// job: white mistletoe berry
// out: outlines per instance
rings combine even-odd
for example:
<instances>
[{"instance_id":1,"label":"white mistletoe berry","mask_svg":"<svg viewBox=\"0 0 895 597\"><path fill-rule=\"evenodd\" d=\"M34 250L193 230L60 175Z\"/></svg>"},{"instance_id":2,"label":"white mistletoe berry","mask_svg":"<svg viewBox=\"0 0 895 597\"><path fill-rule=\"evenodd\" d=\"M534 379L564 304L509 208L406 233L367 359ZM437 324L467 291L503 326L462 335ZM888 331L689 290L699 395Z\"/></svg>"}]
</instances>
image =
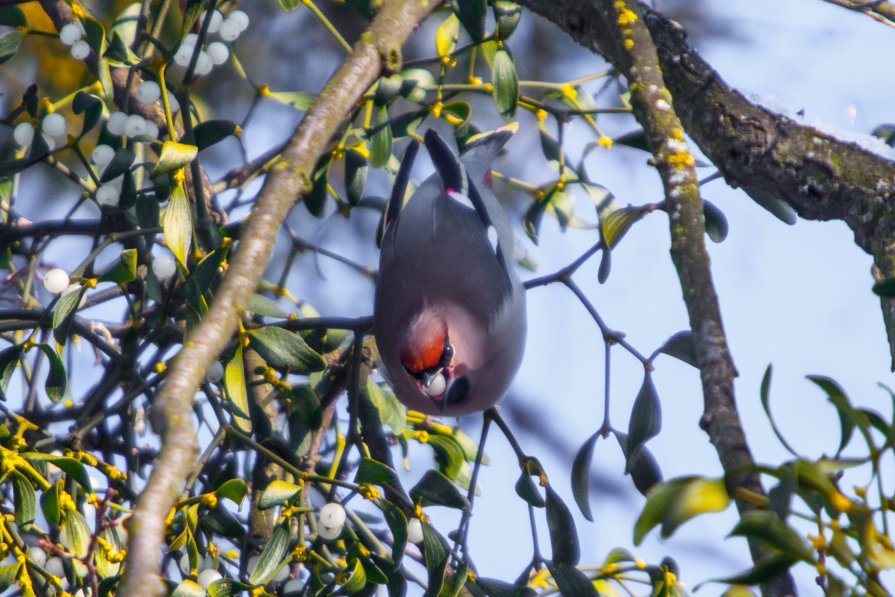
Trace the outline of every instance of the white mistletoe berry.
<instances>
[{"instance_id":1,"label":"white mistletoe berry","mask_svg":"<svg viewBox=\"0 0 895 597\"><path fill-rule=\"evenodd\" d=\"M190 574L191 570L189 554L185 553L179 558L178 565L180 570L184 576L188 576Z\"/></svg>"},{"instance_id":2,"label":"white mistletoe berry","mask_svg":"<svg viewBox=\"0 0 895 597\"><path fill-rule=\"evenodd\" d=\"M172 92L168 91L167 93L169 106L172 113L174 113L180 110L180 105L178 101Z\"/></svg>"},{"instance_id":3,"label":"white mistletoe berry","mask_svg":"<svg viewBox=\"0 0 895 597\"><path fill-rule=\"evenodd\" d=\"M127 137L132 138L141 135L145 130L145 121L142 116L134 114L127 117L124 128L124 133Z\"/></svg>"},{"instance_id":4,"label":"white mistletoe berry","mask_svg":"<svg viewBox=\"0 0 895 597\"><path fill-rule=\"evenodd\" d=\"M127 120L128 116L121 111L111 112L106 126L108 131L113 135L119 135L123 134L125 124Z\"/></svg>"},{"instance_id":5,"label":"white mistletoe berry","mask_svg":"<svg viewBox=\"0 0 895 597\"><path fill-rule=\"evenodd\" d=\"M42 549L38 547L34 546L29 548L28 553L31 558L34 562L40 566L44 566L47 561L47 553Z\"/></svg>"},{"instance_id":6,"label":"white mistletoe berry","mask_svg":"<svg viewBox=\"0 0 895 597\"><path fill-rule=\"evenodd\" d=\"M46 564L45 569L49 574L58 578L64 581L65 579L65 573L62 559L58 557L53 557L48 560Z\"/></svg>"},{"instance_id":7,"label":"white mistletoe berry","mask_svg":"<svg viewBox=\"0 0 895 597\"><path fill-rule=\"evenodd\" d=\"M114 158L115 152L114 148L105 144L98 144L91 153L91 160L96 165L99 170L103 170L112 160Z\"/></svg>"},{"instance_id":8,"label":"white mistletoe berry","mask_svg":"<svg viewBox=\"0 0 895 597\"><path fill-rule=\"evenodd\" d=\"M152 269L157 278L164 280L173 276L176 271L176 263L172 255L165 253L154 257L152 264Z\"/></svg>"},{"instance_id":9,"label":"white mistletoe berry","mask_svg":"<svg viewBox=\"0 0 895 597\"><path fill-rule=\"evenodd\" d=\"M232 42L238 38L241 32L238 23L229 19L229 16L220 26L218 33L224 41Z\"/></svg>"},{"instance_id":10,"label":"white mistletoe berry","mask_svg":"<svg viewBox=\"0 0 895 597\"><path fill-rule=\"evenodd\" d=\"M415 544L419 544L423 542L423 535L422 524L419 518L413 518L409 519L407 528L408 534L408 542Z\"/></svg>"},{"instance_id":11,"label":"white mistletoe berry","mask_svg":"<svg viewBox=\"0 0 895 597\"><path fill-rule=\"evenodd\" d=\"M344 507L334 501L321 506L318 516L319 523L325 526L340 526L344 524L346 520L346 513Z\"/></svg>"},{"instance_id":12,"label":"white mistletoe berry","mask_svg":"<svg viewBox=\"0 0 895 597\"><path fill-rule=\"evenodd\" d=\"M213 383L219 382L223 378L224 372L224 368L223 364L219 361L214 361L209 367L206 372L205 378L208 382Z\"/></svg>"},{"instance_id":13,"label":"white mistletoe berry","mask_svg":"<svg viewBox=\"0 0 895 597\"><path fill-rule=\"evenodd\" d=\"M219 29L224 19L224 18L221 12L215 9L212 14L211 19L207 31L210 34L217 33ZM207 15L207 11L203 11L198 20L199 23L204 23Z\"/></svg>"},{"instance_id":14,"label":"white mistletoe berry","mask_svg":"<svg viewBox=\"0 0 895 597\"><path fill-rule=\"evenodd\" d=\"M153 122L147 119L144 122L144 130L143 135L149 137L154 138L158 138L159 134L159 127Z\"/></svg>"},{"instance_id":15,"label":"white mistletoe berry","mask_svg":"<svg viewBox=\"0 0 895 597\"><path fill-rule=\"evenodd\" d=\"M67 129L67 125L64 116L59 113L49 113L43 119L41 125L41 131L47 135L54 138L58 138L64 135Z\"/></svg>"},{"instance_id":16,"label":"white mistletoe berry","mask_svg":"<svg viewBox=\"0 0 895 597\"><path fill-rule=\"evenodd\" d=\"M96 192L96 200L99 205L104 206L114 207L118 205L120 198L121 190L114 184L110 182L100 186Z\"/></svg>"},{"instance_id":17,"label":"white mistletoe berry","mask_svg":"<svg viewBox=\"0 0 895 597\"><path fill-rule=\"evenodd\" d=\"M207 52L211 59L214 65L220 65L226 62L229 57L229 49L226 44L216 41L209 44L207 48Z\"/></svg>"},{"instance_id":18,"label":"white mistletoe berry","mask_svg":"<svg viewBox=\"0 0 895 597\"><path fill-rule=\"evenodd\" d=\"M184 42L179 47L174 56L174 61L177 65L186 68L189 64L192 56L195 51L195 46Z\"/></svg>"},{"instance_id":19,"label":"white mistletoe berry","mask_svg":"<svg viewBox=\"0 0 895 597\"><path fill-rule=\"evenodd\" d=\"M44 276L43 284L47 291L53 294L60 294L69 286L70 282L69 274L64 270L60 268L52 268Z\"/></svg>"},{"instance_id":20,"label":"white mistletoe berry","mask_svg":"<svg viewBox=\"0 0 895 597\"><path fill-rule=\"evenodd\" d=\"M19 146L24 147L30 146L33 140L35 131L34 126L29 122L21 122L14 128L13 135L14 139Z\"/></svg>"},{"instance_id":21,"label":"white mistletoe berry","mask_svg":"<svg viewBox=\"0 0 895 597\"><path fill-rule=\"evenodd\" d=\"M72 46L70 52L72 57L78 60L85 60L90 54L91 49L89 44L83 40L77 40Z\"/></svg>"},{"instance_id":22,"label":"white mistletoe berry","mask_svg":"<svg viewBox=\"0 0 895 597\"><path fill-rule=\"evenodd\" d=\"M234 10L227 16L226 20L232 22L238 29L240 33L244 32L248 28L250 21L249 16L244 12L240 10Z\"/></svg>"},{"instance_id":23,"label":"white mistletoe berry","mask_svg":"<svg viewBox=\"0 0 895 597\"><path fill-rule=\"evenodd\" d=\"M202 587L207 589L209 585L218 580L222 578L221 573L214 569L208 568L199 573L197 579L197 583Z\"/></svg>"},{"instance_id":24,"label":"white mistletoe berry","mask_svg":"<svg viewBox=\"0 0 895 597\"><path fill-rule=\"evenodd\" d=\"M211 72L214 65L211 57L205 50L201 50L198 57L195 68L194 73L199 76L204 76Z\"/></svg>"},{"instance_id":25,"label":"white mistletoe berry","mask_svg":"<svg viewBox=\"0 0 895 597\"><path fill-rule=\"evenodd\" d=\"M52 151L56 149L57 143L56 139L50 136L45 133L41 133L41 137L47 147L48 151Z\"/></svg>"},{"instance_id":26,"label":"white mistletoe berry","mask_svg":"<svg viewBox=\"0 0 895 597\"><path fill-rule=\"evenodd\" d=\"M161 92L159 84L154 81L143 81L137 88L136 93L136 97L142 104L147 105L153 104L159 100Z\"/></svg>"}]
</instances>

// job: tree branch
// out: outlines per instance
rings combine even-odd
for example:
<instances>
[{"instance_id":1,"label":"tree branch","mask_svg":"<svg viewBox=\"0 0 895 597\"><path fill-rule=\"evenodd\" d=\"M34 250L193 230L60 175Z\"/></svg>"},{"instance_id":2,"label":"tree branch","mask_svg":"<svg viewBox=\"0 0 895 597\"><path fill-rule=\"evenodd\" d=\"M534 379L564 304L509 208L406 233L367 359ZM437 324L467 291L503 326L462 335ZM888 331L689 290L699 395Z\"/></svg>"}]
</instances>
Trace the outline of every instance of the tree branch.
<instances>
[{"instance_id":1,"label":"tree branch","mask_svg":"<svg viewBox=\"0 0 895 597\"><path fill-rule=\"evenodd\" d=\"M876 279L895 276L895 213L890 206L895 202L894 166L890 159L854 142L842 139L756 104L728 85L686 41L686 32L678 25L657 12L643 8L643 19L653 37L665 82L674 100L674 107L687 133L720 170L729 185L742 188L761 203L767 197L790 205L800 217L813 220L842 220L853 230L856 244L874 257ZM615 49L604 47L603 39L611 39L607 24L589 22L594 8L588 0L565 0L549 3L543 0L522 0L522 4L551 20L584 46L604 54L610 62L617 63L619 56ZM895 371L895 300L882 298L882 309Z\"/></svg>"},{"instance_id":2,"label":"tree branch","mask_svg":"<svg viewBox=\"0 0 895 597\"><path fill-rule=\"evenodd\" d=\"M854 11L865 14L875 20L891 27L895 27L895 5L884 0L823 0L829 3Z\"/></svg>"},{"instance_id":3,"label":"tree branch","mask_svg":"<svg viewBox=\"0 0 895 597\"><path fill-rule=\"evenodd\" d=\"M728 489L741 513L757 507L740 495L740 489L764 495L735 405L733 381L736 373L727 343L704 242L705 232L701 199L693 158L687 146L680 120L674 111L651 34L644 24L645 7L631 0L599 0L595 2L550 2L529 0L521 3L558 24L582 44L604 55L628 79L635 115L647 134L654 157L653 162L661 177L668 204L672 245L671 254L680 280L693 334L702 381L705 408L701 424L717 450L725 475ZM792 578L785 574L764 584L762 588L765 595L787 595L795 593ZM767 546L756 540L749 540L753 560L757 563L771 555Z\"/></svg>"},{"instance_id":4,"label":"tree branch","mask_svg":"<svg viewBox=\"0 0 895 597\"><path fill-rule=\"evenodd\" d=\"M895 254L891 249L895 241L895 214L891 207L895 200L894 165L891 160L853 142L846 141L751 102L741 93L731 88L686 42L686 33L662 15L648 11L643 15L658 48L660 64L675 102L675 107L688 133L719 169L730 186L741 186L753 199L768 196L787 203L803 218L814 220L842 220L853 230L856 244L873 256L878 278L895 276ZM895 300L882 298L882 308L895 370Z\"/></svg>"},{"instance_id":5,"label":"tree branch","mask_svg":"<svg viewBox=\"0 0 895 597\"><path fill-rule=\"evenodd\" d=\"M252 469L251 496L249 519L249 536L253 543L262 545L269 542L277 522L277 513L275 509L262 510L258 507L263 493L270 483L284 478L284 469L261 453L256 453ZM257 407L270 422L271 427L275 428L279 413L275 400L265 401L271 389L269 384L263 383L264 376L254 373L257 368L266 365L259 354L247 347L243 353L244 370L246 375L246 387Z\"/></svg>"},{"instance_id":6,"label":"tree branch","mask_svg":"<svg viewBox=\"0 0 895 597\"><path fill-rule=\"evenodd\" d=\"M192 398L205 372L235 331L240 312L248 303L266 266L277 232L296 197L307 191L315 163L327 144L355 103L376 79L383 68L396 69L400 66L402 45L417 24L437 6L438 2L422 3L412 0L390 0L385 2L368 31L362 35L351 55L329 81L291 138L279 163L272 167L244 232L229 271L206 316L186 341L156 399L155 410L162 434L162 451L131 518L127 566L119 594L137 597L161 595L163 589L158 581L164 535L164 519L181 492L197 451L197 441L191 415Z\"/></svg>"}]
</instances>

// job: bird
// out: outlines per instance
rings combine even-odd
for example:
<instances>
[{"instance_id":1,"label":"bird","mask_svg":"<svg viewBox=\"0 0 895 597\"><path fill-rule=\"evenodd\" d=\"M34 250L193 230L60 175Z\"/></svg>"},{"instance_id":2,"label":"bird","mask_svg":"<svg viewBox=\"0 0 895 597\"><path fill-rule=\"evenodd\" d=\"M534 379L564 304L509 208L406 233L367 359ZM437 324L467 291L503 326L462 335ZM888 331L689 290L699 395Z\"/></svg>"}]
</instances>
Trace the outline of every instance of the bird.
<instances>
[{"instance_id":1,"label":"bird","mask_svg":"<svg viewBox=\"0 0 895 597\"><path fill-rule=\"evenodd\" d=\"M419 145L415 142L410 145L399 168L386 209L374 303L373 329L385 378L389 381L398 399L409 408L429 415L457 417L485 410L497 403L506 393L523 359L526 334L526 293L514 268L514 232L491 187L491 164L517 128L511 125L469 138L460 157L433 128L425 133L424 142L436 170L404 203L410 173Z\"/></svg>"}]
</instances>

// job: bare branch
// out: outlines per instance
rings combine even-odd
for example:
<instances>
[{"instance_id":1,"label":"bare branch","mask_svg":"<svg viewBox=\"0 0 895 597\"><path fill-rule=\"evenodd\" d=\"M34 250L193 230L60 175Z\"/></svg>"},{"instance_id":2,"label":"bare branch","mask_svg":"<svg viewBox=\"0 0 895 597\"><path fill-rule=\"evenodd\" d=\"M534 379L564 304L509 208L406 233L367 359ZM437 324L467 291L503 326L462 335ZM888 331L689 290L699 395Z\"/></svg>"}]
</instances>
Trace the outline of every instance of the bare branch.
<instances>
[{"instance_id":1,"label":"bare branch","mask_svg":"<svg viewBox=\"0 0 895 597\"><path fill-rule=\"evenodd\" d=\"M825 1L847 9L865 14L873 19L890 27L895 27L895 5L883 0L823 0Z\"/></svg>"}]
</instances>

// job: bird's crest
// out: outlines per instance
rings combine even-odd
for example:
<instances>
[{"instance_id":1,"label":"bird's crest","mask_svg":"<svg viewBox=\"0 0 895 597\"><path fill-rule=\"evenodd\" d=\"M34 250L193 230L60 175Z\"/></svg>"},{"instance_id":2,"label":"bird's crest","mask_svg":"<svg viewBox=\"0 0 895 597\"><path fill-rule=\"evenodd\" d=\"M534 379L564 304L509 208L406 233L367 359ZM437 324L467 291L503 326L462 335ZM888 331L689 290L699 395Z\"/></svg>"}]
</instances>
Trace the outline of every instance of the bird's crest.
<instances>
[{"instance_id":1,"label":"bird's crest","mask_svg":"<svg viewBox=\"0 0 895 597\"><path fill-rule=\"evenodd\" d=\"M481 185L487 188L491 188L492 163L498 156L506 143L518 129L518 123L514 122L494 130L480 133L469 138L464 146L461 155L461 161L466 165L469 178L472 184Z\"/></svg>"}]
</instances>

